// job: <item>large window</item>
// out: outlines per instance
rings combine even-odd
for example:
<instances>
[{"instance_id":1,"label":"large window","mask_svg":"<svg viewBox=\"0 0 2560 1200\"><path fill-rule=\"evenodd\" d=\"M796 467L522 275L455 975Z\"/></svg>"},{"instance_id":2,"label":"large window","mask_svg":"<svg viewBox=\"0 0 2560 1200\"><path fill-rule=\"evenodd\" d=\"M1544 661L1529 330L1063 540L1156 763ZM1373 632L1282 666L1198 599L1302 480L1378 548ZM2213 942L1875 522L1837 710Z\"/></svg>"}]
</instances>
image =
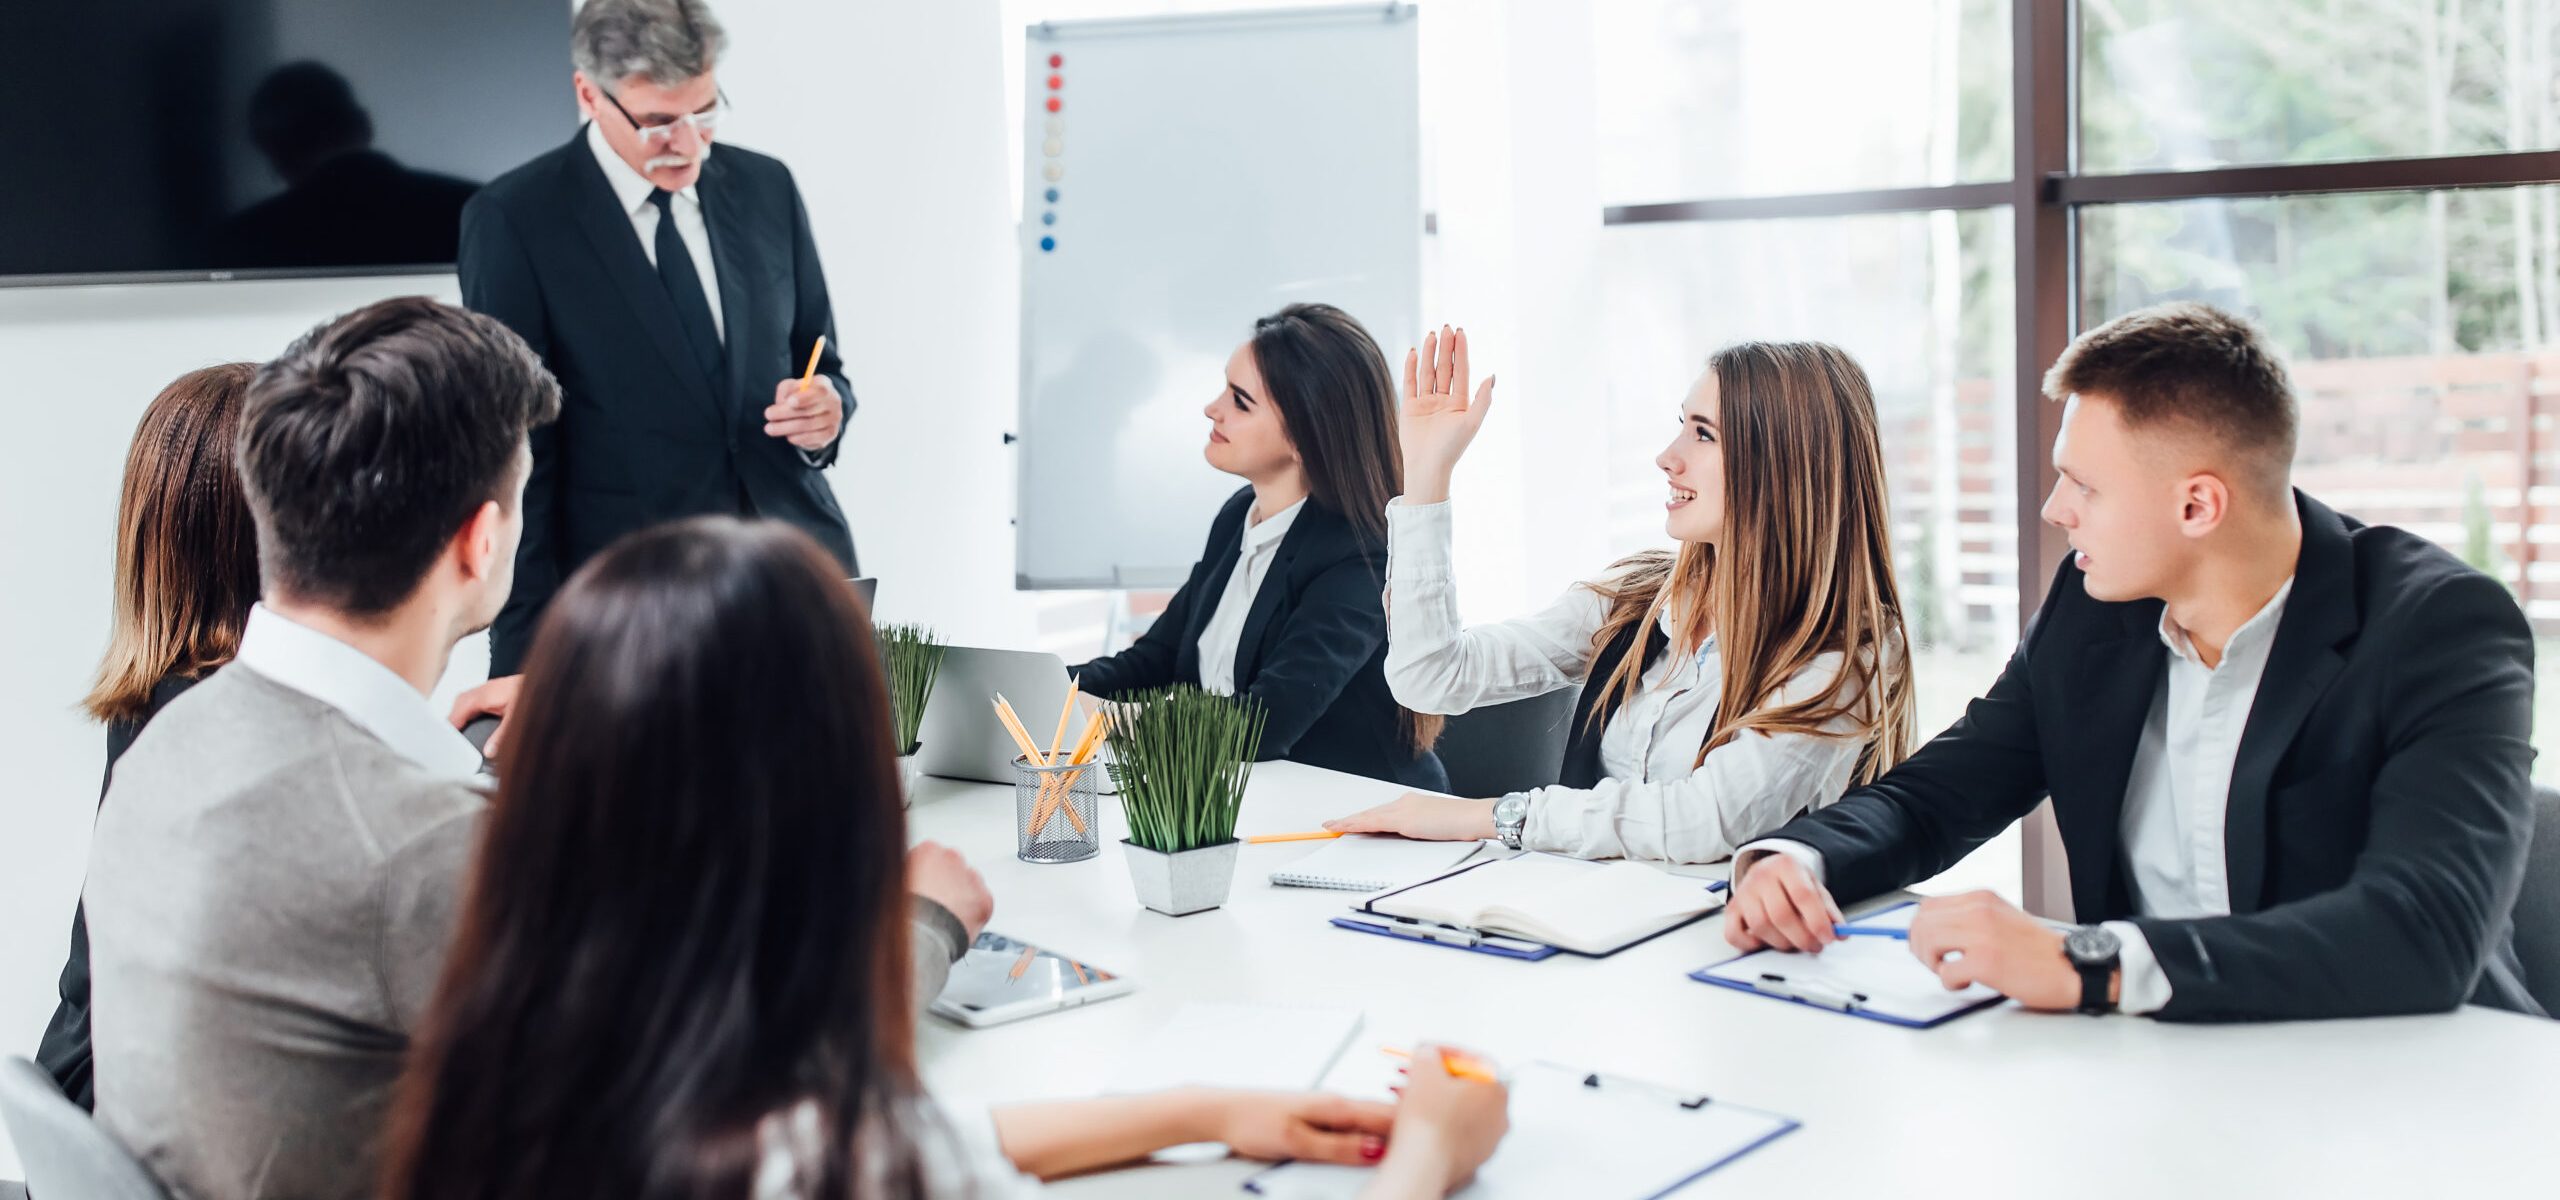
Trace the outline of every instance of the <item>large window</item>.
<instances>
[{"instance_id":1,"label":"large window","mask_svg":"<svg viewBox=\"0 0 2560 1200\"><path fill-rule=\"evenodd\" d=\"M2061 550L2037 519L2057 412L2036 391L2040 375L2076 331L2170 297L2203 299L2252 316L2289 358L2304 409L2297 481L2347 513L2428 536L2509 584L2540 635L2544 672L2560 666L2560 257L2560 132L2560 0L1950 0L1800 5L1627 0L1597 17L1601 48L1641 44L1678 62L1625 78L1604 69L1598 98L1614 352L1608 388L1628 431L1715 344L1738 337L1818 337L1847 347L1873 373L1889 443L1900 569L1911 605L1926 725L1942 726L1989 676ZM2537 713L2538 775L2559 779L2560 701ZM2049 910L2059 899L2027 838L2026 899ZM2001 882L1988 866L1966 882Z\"/></svg>"}]
</instances>

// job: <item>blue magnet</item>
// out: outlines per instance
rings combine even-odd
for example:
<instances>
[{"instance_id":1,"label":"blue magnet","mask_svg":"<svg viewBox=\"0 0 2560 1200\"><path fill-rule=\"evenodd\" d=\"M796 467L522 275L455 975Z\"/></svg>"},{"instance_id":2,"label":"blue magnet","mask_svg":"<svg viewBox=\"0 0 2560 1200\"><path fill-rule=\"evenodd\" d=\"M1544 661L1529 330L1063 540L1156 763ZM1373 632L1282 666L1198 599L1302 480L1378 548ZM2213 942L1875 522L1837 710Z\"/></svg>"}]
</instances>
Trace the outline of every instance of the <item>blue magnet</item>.
<instances>
[{"instance_id":1,"label":"blue magnet","mask_svg":"<svg viewBox=\"0 0 2560 1200\"><path fill-rule=\"evenodd\" d=\"M1045 190L1044 197L1047 202L1052 203L1056 203L1059 198L1059 189L1053 187Z\"/></svg>"},{"instance_id":2,"label":"blue magnet","mask_svg":"<svg viewBox=\"0 0 2560 1200\"><path fill-rule=\"evenodd\" d=\"M1053 226L1056 222L1056 214L1053 212L1043 212L1041 219L1044 226Z\"/></svg>"},{"instance_id":3,"label":"blue magnet","mask_svg":"<svg viewBox=\"0 0 2560 1200\"><path fill-rule=\"evenodd\" d=\"M1039 244L1041 249L1045 252L1054 250L1056 245L1056 241L1054 237L1043 236Z\"/></svg>"}]
</instances>

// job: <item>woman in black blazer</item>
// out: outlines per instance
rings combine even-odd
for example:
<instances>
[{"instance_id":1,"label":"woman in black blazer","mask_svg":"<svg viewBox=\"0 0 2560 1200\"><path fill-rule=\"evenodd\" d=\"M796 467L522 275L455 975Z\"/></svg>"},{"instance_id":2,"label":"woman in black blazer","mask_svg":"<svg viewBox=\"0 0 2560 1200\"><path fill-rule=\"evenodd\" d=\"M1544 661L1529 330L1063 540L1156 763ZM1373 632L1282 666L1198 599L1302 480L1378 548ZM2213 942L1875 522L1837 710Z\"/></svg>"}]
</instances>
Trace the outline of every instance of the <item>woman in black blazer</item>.
<instances>
[{"instance_id":1,"label":"woman in black blazer","mask_svg":"<svg viewBox=\"0 0 2560 1200\"><path fill-rule=\"evenodd\" d=\"M1257 699L1267 711L1260 758L1284 758L1431 791L1446 790L1447 776L1432 749L1441 720L1399 708L1384 679L1386 624L1382 595L1386 553L1385 505L1401 491L1401 454L1395 423L1395 387L1383 354L1355 319L1328 304L1297 304L1261 320L1228 362L1224 389L1203 411L1212 424L1204 454L1212 466L1248 480L1213 521L1203 556L1150 630L1126 651L1075 668L1080 689L1101 700L1178 682Z\"/></svg>"},{"instance_id":2,"label":"woman in black blazer","mask_svg":"<svg viewBox=\"0 0 2560 1200\"><path fill-rule=\"evenodd\" d=\"M236 363L196 370L174 381L152 402L140 422L126 462L120 505L112 638L85 710L107 725L107 776L154 715L183 692L233 657L260 584L254 528L233 456L240 416L255 365ZM94 1106L89 1020L90 982L85 912L75 909L69 954L59 980L59 1006L40 1041L37 1060L82 1109Z\"/></svg>"}]
</instances>

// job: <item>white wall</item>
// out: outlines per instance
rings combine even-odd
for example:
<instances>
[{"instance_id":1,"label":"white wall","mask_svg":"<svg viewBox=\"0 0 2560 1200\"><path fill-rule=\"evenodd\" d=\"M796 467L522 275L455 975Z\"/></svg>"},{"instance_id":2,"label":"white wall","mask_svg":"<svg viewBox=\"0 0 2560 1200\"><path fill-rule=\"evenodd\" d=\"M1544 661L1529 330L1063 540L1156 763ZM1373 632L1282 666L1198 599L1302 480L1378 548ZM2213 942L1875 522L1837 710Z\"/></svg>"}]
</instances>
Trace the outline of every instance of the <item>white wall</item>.
<instances>
[{"instance_id":1,"label":"white wall","mask_svg":"<svg viewBox=\"0 0 2560 1200\"><path fill-rule=\"evenodd\" d=\"M1024 645L1032 633L1031 605L1011 592L1010 464L1000 439L1013 406L1016 297L995 6L970 3L822 5L771 0L722 0L717 9L734 37L723 83L739 107L723 137L782 157L796 172L829 274L849 375L862 402L834 478L886 617L928 620L964 641ZM83 867L103 756L103 731L75 713L107 634L114 513L125 447L143 406L170 378L201 365L270 356L300 331L331 315L392 294L459 296L452 277L0 290L0 409L15 415L15 436L0 444L0 756L9 773L0 808L0 1052L30 1053L48 1015ZM466 644L444 691L485 672L485 649ZM15 1177L15 1156L0 1144L0 1177Z\"/></svg>"}]
</instances>

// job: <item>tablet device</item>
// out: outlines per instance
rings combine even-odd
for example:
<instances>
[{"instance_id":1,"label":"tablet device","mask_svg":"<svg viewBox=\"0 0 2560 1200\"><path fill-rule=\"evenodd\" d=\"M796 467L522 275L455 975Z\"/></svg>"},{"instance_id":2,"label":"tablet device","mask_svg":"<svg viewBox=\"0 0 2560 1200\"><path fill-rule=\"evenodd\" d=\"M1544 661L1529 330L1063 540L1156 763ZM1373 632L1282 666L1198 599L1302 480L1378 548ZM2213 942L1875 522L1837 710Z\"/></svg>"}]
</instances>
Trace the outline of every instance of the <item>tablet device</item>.
<instances>
[{"instance_id":1,"label":"tablet device","mask_svg":"<svg viewBox=\"0 0 2560 1200\"><path fill-rule=\"evenodd\" d=\"M952 969L948 983L930 1007L937 1015L975 1029L1066 1009L1128 993L1133 985L1125 978L1052 949L1031 945L991 930L982 933Z\"/></svg>"}]
</instances>

